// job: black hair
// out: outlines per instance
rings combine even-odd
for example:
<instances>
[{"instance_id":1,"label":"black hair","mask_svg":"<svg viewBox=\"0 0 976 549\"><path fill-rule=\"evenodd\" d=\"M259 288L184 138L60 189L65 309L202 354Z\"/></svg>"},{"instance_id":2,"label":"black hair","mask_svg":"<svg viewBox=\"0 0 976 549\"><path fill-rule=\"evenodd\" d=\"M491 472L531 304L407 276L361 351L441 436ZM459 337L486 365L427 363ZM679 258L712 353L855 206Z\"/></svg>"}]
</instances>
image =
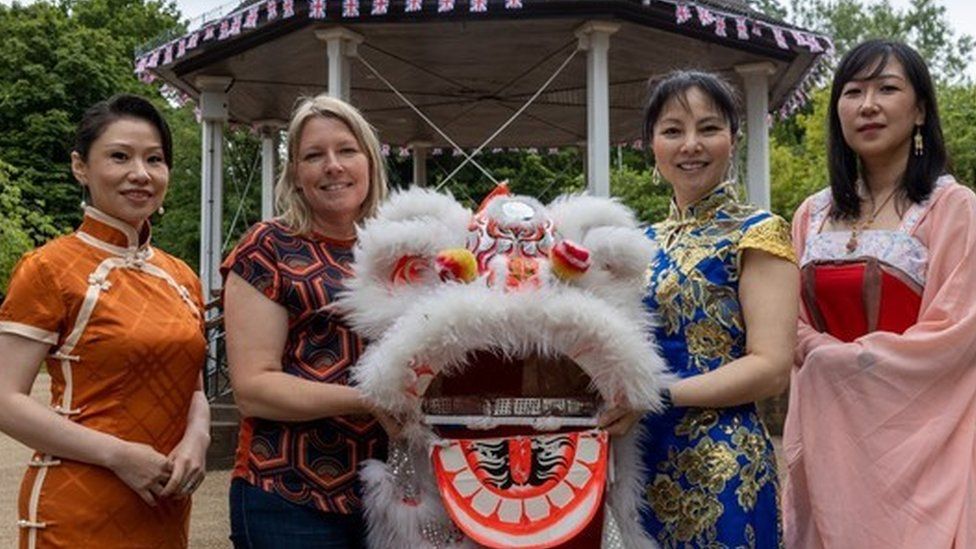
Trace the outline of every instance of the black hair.
<instances>
[{"instance_id":1,"label":"black hair","mask_svg":"<svg viewBox=\"0 0 976 549\"><path fill-rule=\"evenodd\" d=\"M95 104L85 111L77 127L74 150L87 162L91 146L101 135L109 125L122 118L133 118L145 121L152 125L159 133L162 145L164 161L168 168L172 168L172 138L169 126L158 110L146 99L138 95L126 94L118 94Z\"/></svg>"},{"instance_id":2,"label":"black hair","mask_svg":"<svg viewBox=\"0 0 976 549\"><path fill-rule=\"evenodd\" d=\"M919 107L925 111L924 121L918 130L922 137L924 152L920 157L909 153L907 165L898 188L912 202L919 203L930 195L938 178L946 172L948 160L938 112L935 88L925 61L916 50L900 42L889 40L875 39L863 42L845 54L836 70L832 83L828 116L828 172L833 201L831 216L836 219L857 219L860 215L861 199L858 193L859 164L857 155L844 139L837 107L844 86L871 68L864 80L878 77L893 56L902 64L908 81L914 89Z\"/></svg>"},{"instance_id":3,"label":"black hair","mask_svg":"<svg viewBox=\"0 0 976 549\"><path fill-rule=\"evenodd\" d=\"M667 74L654 87L645 104L643 115L642 138L647 148L653 137L653 129L668 101L676 98L683 106L688 107L686 95L690 89L697 88L703 92L725 118L729 126L733 140L737 137L741 119L738 97L731 85L718 75L706 72L691 70L679 70Z\"/></svg>"}]
</instances>

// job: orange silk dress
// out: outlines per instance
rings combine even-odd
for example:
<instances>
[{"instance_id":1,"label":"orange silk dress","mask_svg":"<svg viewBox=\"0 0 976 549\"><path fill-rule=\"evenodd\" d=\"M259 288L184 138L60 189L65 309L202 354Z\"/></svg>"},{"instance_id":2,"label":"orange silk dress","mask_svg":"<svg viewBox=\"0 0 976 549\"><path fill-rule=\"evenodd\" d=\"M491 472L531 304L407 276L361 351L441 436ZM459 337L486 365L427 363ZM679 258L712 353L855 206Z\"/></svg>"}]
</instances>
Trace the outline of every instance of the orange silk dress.
<instances>
[{"instance_id":1,"label":"orange silk dress","mask_svg":"<svg viewBox=\"0 0 976 549\"><path fill-rule=\"evenodd\" d=\"M205 356L205 340L202 329L200 287L197 277L185 263L149 245L149 228L140 236L128 225L90 207L79 230L25 255L15 270L6 299L0 311L0 333L14 334L52 346L45 363L51 376L52 409L69 420L128 441L145 443L166 456L181 440L187 424L187 415ZM37 452L29 464L21 486L18 505L21 548L136 548L187 547L190 499L163 498L152 508L108 469Z\"/></svg>"}]
</instances>

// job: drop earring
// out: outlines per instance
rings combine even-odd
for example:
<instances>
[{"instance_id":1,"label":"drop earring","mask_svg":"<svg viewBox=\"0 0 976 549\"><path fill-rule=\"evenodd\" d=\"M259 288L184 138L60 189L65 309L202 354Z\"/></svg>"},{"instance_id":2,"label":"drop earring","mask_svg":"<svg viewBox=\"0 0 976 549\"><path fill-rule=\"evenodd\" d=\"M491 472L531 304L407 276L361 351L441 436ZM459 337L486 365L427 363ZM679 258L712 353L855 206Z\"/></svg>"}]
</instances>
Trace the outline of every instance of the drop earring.
<instances>
[{"instance_id":1,"label":"drop earring","mask_svg":"<svg viewBox=\"0 0 976 549\"><path fill-rule=\"evenodd\" d=\"M914 145L914 154L916 157L920 157L924 155L924 144L923 137L921 131L921 125L917 125L915 128L914 139L913 137Z\"/></svg>"},{"instance_id":2,"label":"drop earring","mask_svg":"<svg viewBox=\"0 0 976 549\"><path fill-rule=\"evenodd\" d=\"M161 216L165 214L165 209L163 205L161 204L156 212Z\"/></svg>"},{"instance_id":3,"label":"drop earring","mask_svg":"<svg viewBox=\"0 0 976 549\"><path fill-rule=\"evenodd\" d=\"M651 184L654 186L660 186L662 182L662 177L658 169L657 165L655 165L652 171L651 178Z\"/></svg>"},{"instance_id":4,"label":"drop earring","mask_svg":"<svg viewBox=\"0 0 976 549\"><path fill-rule=\"evenodd\" d=\"M81 194L80 209L85 210L88 206L86 197L86 193L87 187L85 184L81 184Z\"/></svg>"}]
</instances>

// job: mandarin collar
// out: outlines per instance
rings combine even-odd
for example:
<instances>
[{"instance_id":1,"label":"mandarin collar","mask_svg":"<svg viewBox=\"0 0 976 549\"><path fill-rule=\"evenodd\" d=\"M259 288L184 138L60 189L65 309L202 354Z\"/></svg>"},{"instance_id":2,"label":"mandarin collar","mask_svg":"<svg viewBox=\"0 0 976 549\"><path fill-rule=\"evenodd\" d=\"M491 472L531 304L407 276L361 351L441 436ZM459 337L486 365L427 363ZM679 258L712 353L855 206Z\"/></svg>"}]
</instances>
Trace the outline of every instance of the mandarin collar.
<instances>
[{"instance_id":1,"label":"mandarin collar","mask_svg":"<svg viewBox=\"0 0 976 549\"><path fill-rule=\"evenodd\" d=\"M120 255L125 255L138 252L145 253L150 250L151 232L151 226L148 220L138 232L129 224L105 213L91 206L87 206L84 211L84 219L78 232L88 238L84 238L91 243Z\"/></svg>"},{"instance_id":2,"label":"mandarin collar","mask_svg":"<svg viewBox=\"0 0 976 549\"><path fill-rule=\"evenodd\" d=\"M675 198L671 199L669 214L666 221L677 222L684 222L696 220L705 220L711 218L719 208L726 204L737 200L737 189L733 182L727 181L718 185L702 197L683 208L678 207Z\"/></svg>"}]
</instances>

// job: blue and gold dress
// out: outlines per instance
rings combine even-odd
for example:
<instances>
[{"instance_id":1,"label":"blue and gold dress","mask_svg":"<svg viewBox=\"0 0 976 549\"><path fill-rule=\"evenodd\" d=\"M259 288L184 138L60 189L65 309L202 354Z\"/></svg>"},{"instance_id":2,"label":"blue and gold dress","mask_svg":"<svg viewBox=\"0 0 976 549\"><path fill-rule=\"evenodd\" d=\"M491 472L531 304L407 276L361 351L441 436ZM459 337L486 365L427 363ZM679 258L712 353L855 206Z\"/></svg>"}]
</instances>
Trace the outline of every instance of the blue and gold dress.
<instances>
[{"instance_id":1,"label":"blue and gold dress","mask_svg":"<svg viewBox=\"0 0 976 549\"><path fill-rule=\"evenodd\" d=\"M641 453L648 474L644 494L648 505L641 517L645 530L666 548L702 547L715 548L774 548L782 546L775 457L771 441L754 404L723 408L675 407L660 415L649 414L641 421L647 433ZM737 200L735 185L725 182L696 202L680 210L673 201L668 218L648 229L647 234L661 249L649 269L649 289L644 304L657 315L656 339L671 370L682 379L711 371L745 355L746 335L738 293L743 251L752 247L795 263L788 225L782 218Z\"/></svg>"}]
</instances>

